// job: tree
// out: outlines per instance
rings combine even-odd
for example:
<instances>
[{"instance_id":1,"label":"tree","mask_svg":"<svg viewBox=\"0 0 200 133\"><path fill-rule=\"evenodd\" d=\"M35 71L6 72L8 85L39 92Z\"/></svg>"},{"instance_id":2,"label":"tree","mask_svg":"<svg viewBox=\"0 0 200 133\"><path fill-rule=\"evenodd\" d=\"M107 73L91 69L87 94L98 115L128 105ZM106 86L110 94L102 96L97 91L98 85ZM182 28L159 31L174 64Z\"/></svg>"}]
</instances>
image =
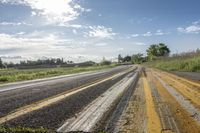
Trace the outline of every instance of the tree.
<instances>
[{"instance_id":1,"label":"tree","mask_svg":"<svg viewBox=\"0 0 200 133\"><path fill-rule=\"evenodd\" d=\"M1 58L0 59L0 68L3 68L4 64L3 66L3 62Z\"/></svg>"},{"instance_id":2,"label":"tree","mask_svg":"<svg viewBox=\"0 0 200 133\"><path fill-rule=\"evenodd\" d=\"M157 44L152 44L147 50L147 54L148 58L150 61L157 57L169 56L170 50L164 43L161 43Z\"/></svg>"},{"instance_id":3,"label":"tree","mask_svg":"<svg viewBox=\"0 0 200 133\"><path fill-rule=\"evenodd\" d=\"M140 53L132 55L132 59L131 60L133 64L141 64L143 62L144 58L143 59L143 54Z\"/></svg>"},{"instance_id":4,"label":"tree","mask_svg":"<svg viewBox=\"0 0 200 133\"><path fill-rule=\"evenodd\" d=\"M111 61L106 60L104 56L103 59L100 63L100 65L110 65L111 63Z\"/></svg>"},{"instance_id":5,"label":"tree","mask_svg":"<svg viewBox=\"0 0 200 133\"><path fill-rule=\"evenodd\" d=\"M158 47L158 56L169 56L170 50L165 44L161 43L159 43L157 47Z\"/></svg>"},{"instance_id":6,"label":"tree","mask_svg":"<svg viewBox=\"0 0 200 133\"><path fill-rule=\"evenodd\" d=\"M127 56L129 55L125 56L123 59L123 62L131 62L131 56Z\"/></svg>"},{"instance_id":7,"label":"tree","mask_svg":"<svg viewBox=\"0 0 200 133\"><path fill-rule=\"evenodd\" d=\"M118 56L118 63L120 63L124 60L123 59L121 55L120 53Z\"/></svg>"}]
</instances>

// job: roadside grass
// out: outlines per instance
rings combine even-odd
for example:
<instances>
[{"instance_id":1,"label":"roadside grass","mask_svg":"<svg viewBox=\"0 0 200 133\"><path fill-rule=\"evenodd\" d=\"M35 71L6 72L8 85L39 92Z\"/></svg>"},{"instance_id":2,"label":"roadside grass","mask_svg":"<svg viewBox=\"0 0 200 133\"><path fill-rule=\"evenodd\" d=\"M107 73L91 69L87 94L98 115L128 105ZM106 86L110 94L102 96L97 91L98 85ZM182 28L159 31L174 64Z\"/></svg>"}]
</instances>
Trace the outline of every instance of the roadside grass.
<instances>
[{"instance_id":1,"label":"roadside grass","mask_svg":"<svg viewBox=\"0 0 200 133\"><path fill-rule=\"evenodd\" d=\"M17 69L0 69L0 84L12 82L21 81L37 79L50 77L64 75L77 73L91 71L99 70L109 68L115 67L117 65L113 64L112 65L104 66L99 66L83 67L79 67L61 68L54 68L36 69L25 69L21 70Z\"/></svg>"},{"instance_id":2,"label":"roadside grass","mask_svg":"<svg viewBox=\"0 0 200 133\"><path fill-rule=\"evenodd\" d=\"M32 128L18 127L9 128L5 127L0 127L0 133L47 133L48 131L47 129L40 127L42 128L35 128L37 129Z\"/></svg>"},{"instance_id":3,"label":"roadside grass","mask_svg":"<svg viewBox=\"0 0 200 133\"><path fill-rule=\"evenodd\" d=\"M193 72L200 72L200 55L198 55L196 56L191 57L177 58L162 59L155 61L146 63L147 66L148 64L148 66L163 70L168 71L176 71Z\"/></svg>"}]
</instances>

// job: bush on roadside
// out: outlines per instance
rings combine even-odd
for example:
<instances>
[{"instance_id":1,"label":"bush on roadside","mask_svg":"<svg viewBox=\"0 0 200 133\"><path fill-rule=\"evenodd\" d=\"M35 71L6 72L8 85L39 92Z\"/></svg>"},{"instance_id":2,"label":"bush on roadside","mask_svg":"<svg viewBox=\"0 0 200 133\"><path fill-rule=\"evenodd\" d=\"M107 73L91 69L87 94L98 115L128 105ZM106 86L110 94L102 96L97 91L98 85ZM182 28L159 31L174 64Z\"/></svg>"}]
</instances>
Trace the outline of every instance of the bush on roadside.
<instances>
[{"instance_id":1,"label":"bush on roadside","mask_svg":"<svg viewBox=\"0 0 200 133\"><path fill-rule=\"evenodd\" d=\"M0 77L0 82L5 82L9 81L8 77L4 76L2 77Z\"/></svg>"}]
</instances>

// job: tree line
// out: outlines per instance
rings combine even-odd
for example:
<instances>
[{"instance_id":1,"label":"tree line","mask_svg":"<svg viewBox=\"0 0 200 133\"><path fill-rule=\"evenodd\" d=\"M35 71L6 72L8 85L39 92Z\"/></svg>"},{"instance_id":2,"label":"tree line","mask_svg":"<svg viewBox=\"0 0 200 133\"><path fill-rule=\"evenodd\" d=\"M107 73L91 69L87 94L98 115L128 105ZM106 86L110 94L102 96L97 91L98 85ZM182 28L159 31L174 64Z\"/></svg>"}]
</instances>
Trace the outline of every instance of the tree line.
<instances>
[{"instance_id":1,"label":"tree line","mask_svg":"<svg viewBox=\"0 0 200 133\"><path fill-rule=\"evenodd\" d=\"M131 55L132 56L128 55L124 57L122 57L120 53L118 56L118 64L129 63L136 64L140 64L146 62L150 62L156 60L162 60L167 61L175 59L184 59L199 56L200 54L200 49L194 50L195 51L185 52L173 54L170 57L169 55L171 51L170 50L166 44L162 43L157 43L159 44L153 44L148 47L145 54L139 53ZM109 65L113 63L113 62L110 61L105 59L105 56L100 63L96 63L91 61L80 63L75 63L72 61L64 61L64 59L62 58L53 58L45 59L43 60L39 59L35 61L28 60L26 61L20 61L20 63L15 64L11 62L10 63L4 62L3 62L0 57L0 68L17 68L21 66L45 66L45 65L50 67L53 66L62 66L66 67L81 66L91 66L96 64L97 65Z\"/></svg>"},{"instance_id":2,"label":"tree line","mask_svg":"<svg viewBox=\"0 0 200 133\"><path fill-rule=\"evenodd\" d=\"M150 45L150 46L146 51L146 57L145 55L140 53L134 54L132 56L128 55L124 57L122 57L119 53L118 58L118 63L123 63L130 62L134 64L141 64L141 63L155 60L161 57L168 57L170 53L170 50L167 45L163 43L158 43L160 44L154 44Z\"/></svg>"},{"instance_id":3,"label":"tree line","mask_svg":"<svg viewBox=\"0 0 200 133\"><path fill-rule=\"evenodd\" d=\"M16 63L11 62L7 63L9 62L3 62L1 58L0 59L0 68L10 68L14 67L27 66L38 66L51 65L49 66L54 65L61 65L72 64L75 62L71 61L64 61L64 59L62 58L55 58L43 59L39 59L35 61L31 60L23 61L19 61L21 62L14 64Z\"/></svg>"},{"instance_id":4,"label":"tree line","mask_svg":"<svg viewBox=\"0 0 200 133\"><path fill-rule=\"evenodd\" d=\"M128 55L124 57L122 57L119 53L118 58L118 63L127 63L140 64L144 62L151 61L152 61L160 57L168 57L170 52L170 50L167 46L167 45L163 43L158 43L160 44L154 44L150 45L150 46L146 51L146 55L139 53L131 55L132 56ZM62 58L55 58L45 59L43 60L39 59L35 61L28 60L26 61L20 61L20 63L15 64L11 62L9 63L3 63L3 62L0 57L0 68L6 68L4 67L12 68L10 67L28 66L42 66L47 65L51 66L56 65L61 65L74 64L74 62L72 61L64 61L64 59ZM103 60L98 64L103 65L110 65L112 62L103 58ZM96 64L93 62L89 62L89 64Z\"/></svg>"}]
</instances>

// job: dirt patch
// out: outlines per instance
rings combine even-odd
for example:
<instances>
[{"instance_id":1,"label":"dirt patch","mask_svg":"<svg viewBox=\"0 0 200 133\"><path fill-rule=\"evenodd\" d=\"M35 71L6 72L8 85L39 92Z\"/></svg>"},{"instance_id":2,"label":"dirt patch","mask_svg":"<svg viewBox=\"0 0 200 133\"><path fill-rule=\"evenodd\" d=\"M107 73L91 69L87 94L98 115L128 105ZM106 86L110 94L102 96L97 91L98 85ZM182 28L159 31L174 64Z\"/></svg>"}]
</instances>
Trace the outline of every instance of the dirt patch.
<instances>
[{"instance_id":1,"label":"dirt patch","mask_svg":"<svg viewBox=\"0 0 200 133\"><path fill-rule=\"evenodd\" d=\"M158 73L157 71L157 73L161 79L171 86L178 92L188 99L194 106L200 109L200 92L194 89L189 87L183 83L178 80L177 78L173 77L173 78L165 74L165 75L162 73Z\"/></svg>"},{"instance_id":2,"label":"dirt patch","mask_svg":"<svg viewBox=\"0 0 200 133\"><path fill-rule=\"evenodd\" d=\"M153 78L152 71L151 72L148 68L148 72L147 72L149 84L152 92L153 99L155 104L156 110L159 115L159 116L161 122L162 128L162 132L173 132L180 133L180 132L175 121L173 117L171 117L171 111L168 106L164 101L163 99L158 92L157 88L156 87L153 82Z\"/></svg>"},{"instance_id":3,"label":"dirt patch","mask_svg":"<svg viewBox=\"0 0 200 133\"><path fill-rule=\"evenodd\" d=\"M151 91L150 87L146 78L144 77L141 79L143 80L144 88L146 102L147 122L147 132L152 133L160 133L162 130L161 123L158 115L155 109L155 107Z\"/></svg>"},{"instance_id":4,"label":"dirt patch","mask_svg":"<svg viewBox=\"0 0 200 133\"><path fill-rule=\"evenodd\" d=\"M145 109L146 105L145 104L145 100L144 91L143 87L142 80L139 80L134 92L133 92L129 102L125 110L124 110L122 115L116 125L114 132L118 132L135 133L142 133L146 132L146 122L145 113L146 115Z\"/></svg>"},{"instance_id":5,"label":"dirt patch","mask_svg":"<svg viewBox=\"0 0 200 133\"><path fill-rule=\"evenodd\" d=\"M135 91L135 87L138 81L139 75L139 74L137 71L136 74L134 76L135 80L131 83L131 85L127 87L127 90L120 99L116 107L108 121L106 127L105 131L108 132L112 132L114 131L117 124L117 123L122 115L124 111L128 105L129 102L133 92Z\"/></svg>"},{"instance_id":6,"label":"dirt patch","mask_svg":"<svg viewBox=\"0 0 200 133\"><path fill-rule=\"evenodd\" d=\"M172 113L172 117L174 117L179 129L181 132L182 133L199 133L200 131L200 126L198 125L197 125L196 121L192 119L192 118L181 106L174 98L173 96L169 94L169 93L161 84L157 79L153 79L153 82L156 86L160 95L161 95L163 99L169 107Z\"/></svg>"}]
</instances>

